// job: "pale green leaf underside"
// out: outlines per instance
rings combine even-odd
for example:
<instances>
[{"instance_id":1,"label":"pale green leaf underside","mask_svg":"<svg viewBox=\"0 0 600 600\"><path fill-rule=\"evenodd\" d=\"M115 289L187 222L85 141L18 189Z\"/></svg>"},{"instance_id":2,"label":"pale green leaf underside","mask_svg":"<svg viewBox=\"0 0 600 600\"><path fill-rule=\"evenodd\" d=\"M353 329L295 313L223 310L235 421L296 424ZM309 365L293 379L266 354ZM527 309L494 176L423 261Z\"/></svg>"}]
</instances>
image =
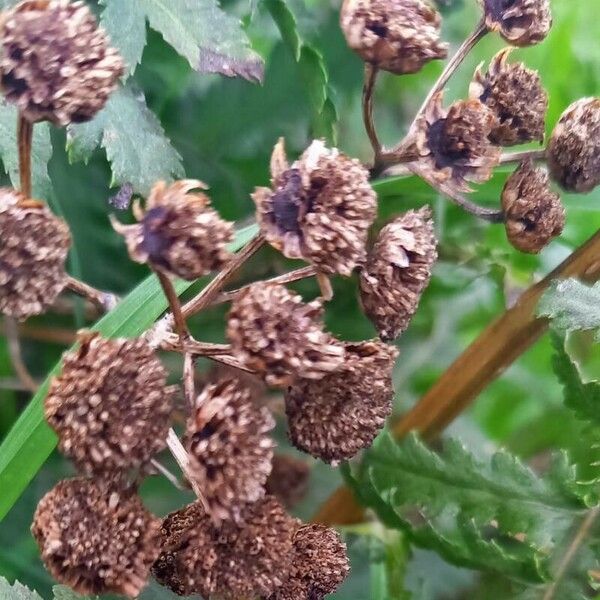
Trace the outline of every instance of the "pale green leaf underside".
<instances>
[{"instance_id":1,"label":"pale green leaf underside","mask_svg":"<svg viewBox=\"0 0 600 600\"><path fill-rule=\"evenodd\" d=\"M10 584L7 580L0 576L0 600L43 600L35 591L30 590L19 582L14 582L14 584Z\"/></svg>"},{"instance_id":2,"label":"pale green leaf underside","mask_svg":"<svg viewBox=\"0 0 600 600\"><path fill-rule=\"evenodd\" d=\"M172 146L154 113L148 109L142 93L129 86L124 86L114 93L103 110L90 122L69 127L67 148L72 162L89 160L94 149L101 144L112 167L112 185L131 184L136 193L147 195L153 184L159 180L185 176L180 156Z\"/></svg>"}]
</instances>

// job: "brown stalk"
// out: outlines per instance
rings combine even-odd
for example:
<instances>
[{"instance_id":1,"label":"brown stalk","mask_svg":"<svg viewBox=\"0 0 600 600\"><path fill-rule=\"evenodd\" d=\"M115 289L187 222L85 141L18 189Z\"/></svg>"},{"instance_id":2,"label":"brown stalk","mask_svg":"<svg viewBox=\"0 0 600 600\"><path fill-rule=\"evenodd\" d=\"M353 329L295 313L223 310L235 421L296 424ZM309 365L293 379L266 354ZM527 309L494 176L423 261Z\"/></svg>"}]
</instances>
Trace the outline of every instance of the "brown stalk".
<instances>
[{"instance_id":1,"label":"brown stalk","mask_svg":"<svg viewBox=\"0 0 600 600\"><path fill-rule=\"evenodd\" d=\"M377 67L369 63L365 63L365 70L362 101L363 120L367 134L374 152L374 159L373 168L378 169L380 165L380 159L382 152L382 146L377 134L376 128L374 123L373 110L373 97L376 80L379 71Z\"/></svg>"},{"instance_id":2,"label":"brown stalk","mask_svg":"<svg viewBox=\"0 0 600 600\"><path fill-rule=\"evenodd\" d=\"M420 401L394 425L393 431L395 438L401 438L412 430L417 431L430 441L440 433L477 398L480 392L496 379L522 354L545 333L548 327L548 319L536 317L536 308L541 297L553 280L571 277L577 277L586 282L594 282L600 279L600 233L599 231L542 280L524 292L515 304L487 327L477 338L453 363ZM349 489L341 487L327 500L314 517L314 521L332 524L347 524L359 522L364 518L364 511L357 503Z\"/></svg>"},{"instance_id":3,"label":"brown stalk","mask_svg":"<svg viewBox=\"0 0 600 600\"><path fill-rule=\"evenodd\" d=\"M535 161L542 161L546 159L546 149L542 148L542 149L529 150L518 152L507 153L502 155L500 159L500 164L507 164L521 162L527 159L531 159Z\"/></svg>"},{"instance_id":4,"label":"brown stalk","mask_svg":"<svg viewBox=\"0 0 600 600\"><path fill-rule=\"evenodd\" d=\"M176 291L169 277L160 270L156 269L155 272L165 295L168 301L169 305L174 321L175 329L179 336L181 343L190 334L187 326L186 319L183 313L180 301Z\"/></svg>"},{"instance_id":5,"label":"brown stalk","mask_svg":"<svg viewBox=\"0 0 600 600\"><path fill-rule=\"evenodd\" d=\"M5 315L4 320L4 328L7 340L9 354L14 371L19 380L25 389L34 393L38 390L38 385L30 373L22 357L19 329L18 321Z\"/></svg>"},{"instance_id":6,"label":"brown stalk","mask_svg":"<svg viewBox=\"0 0 600 600\"><path fill-rule=\"evenodd\" d=\"M21 113L19 113L17 125L18 154L19 162L19 167L20 185L21 191L27 198L31 198L32 190L31 177L31 158L33 131L33 124Z\"/></svg>"},{"instance_id":7,"label":"brown stalk","mask_svg":"<svg viewBox=\"0 0 600 600\"><path fill-rule=\"evenodd\" d=\"M65 288L92 303L101 313L103 313L113 309L116 305L118 301L115 295L98 290L79 280L73 277L68 276Z\"/></svg>"}]
</instances>

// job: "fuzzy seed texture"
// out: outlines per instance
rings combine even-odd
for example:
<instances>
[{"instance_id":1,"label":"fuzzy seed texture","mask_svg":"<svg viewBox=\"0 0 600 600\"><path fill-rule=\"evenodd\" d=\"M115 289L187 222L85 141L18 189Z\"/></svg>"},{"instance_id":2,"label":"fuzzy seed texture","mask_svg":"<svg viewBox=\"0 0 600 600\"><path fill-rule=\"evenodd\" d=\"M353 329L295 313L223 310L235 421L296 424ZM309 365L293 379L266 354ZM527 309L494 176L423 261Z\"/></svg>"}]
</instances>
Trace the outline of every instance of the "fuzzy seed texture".
<instances>
[{"instance_id":1,"label":"fuzzy seed texture","mask_svg":"<svg viewBox=\"0 0 600 600\"><path fill-rule=\"evenodd\" d=\"M479 0L484 8L487 27L492 31L496 31L510 44L521 47L534 45L543 41L548 34L552 25L552 19L550 5L550 0L513 0L509 2L505 0Z\"/></svg>"}]
</instances>

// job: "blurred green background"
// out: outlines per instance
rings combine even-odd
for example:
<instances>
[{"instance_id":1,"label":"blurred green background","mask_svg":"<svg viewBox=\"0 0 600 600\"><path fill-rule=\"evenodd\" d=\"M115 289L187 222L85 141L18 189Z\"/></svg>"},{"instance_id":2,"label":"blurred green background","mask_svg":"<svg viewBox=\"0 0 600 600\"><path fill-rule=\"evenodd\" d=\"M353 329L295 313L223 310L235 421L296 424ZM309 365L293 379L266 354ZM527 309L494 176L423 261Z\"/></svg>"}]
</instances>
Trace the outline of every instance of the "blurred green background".
<instances>
[{"instance_id":1,"label":"blurred green background","mask_svg":"<svg viewBox=\"0 0 600 600\"><path fill-rule=\"evenodd\" d=\"M209 183L214 203L223 216L242 224L252 219L253 205L249 195L255 186L267 183L269 155L277 138L284 135L291 156L300 153L311 140L312 114L308 90L268 13L257 3L223 2L223 7L243 18L254 47L267 61L264 85L198 74L153 30L135 78L185 163L186 175ZM600 194L565 198L567 225L563 236L537 257L521 255L507 244L502 226L484 224L465 214L420 183L409 179L386 186L380 197L380 219L427 202L432 205L440 241L440 261L411 328L399 342L401 353L395 374L397 412L404 411L418 399L472 339L526 287L545 274L600 227ZM450 428L474 449L504 445L526 458L542 456L549 449L560 447L579 452L576 423L561 403L561 389L552 373L550 341L542 339L481 395L474 407ZM49 167L57 201L74 234L72 272L94 286L121 294L131 290L148 272L128 260L122 240L109 225L110 170L103 152L98 150L88 165L67 163L64 131L52 131L54 153ZM547 40L535 48L516 50L511 57L539 70L550 97L548 132L567 105L581 96L600 95L600 30L595 10L600 9L600 0L553 0L554 26ZM338 110L337 145L348 154L368 160L371 152L361 122L362 63L346 47L338 25L338 0L289 0L304 38L323 54L329 75L332 98ZM73 467L55 453L0 526L0 575L19 580L49 598L52 582L42 565L28 528L38 499ZM405 586L417 600L435 599L508 597L502 582L480 584L474 573L447 565L433 554L419 551L410 556L396 539L390 546ZM390 144L398 140L443 65L430 63L420 74L403 77L381 76L376 95L376 120L383 140ZM41 380L58 359L72 333L88 322L78 304L29 321L21 334L24 358L33 375ZM352 574L335 599L368 600L377 586L378 566L390 560L389 549L377 538L346 531L352 559ZM336 295L327 312L327 325L335 335L345 339L363 339L374 335L374 329L359 312L355 280L335 280ZM9 358L5 336L0 337L0 440L29 400L29 394L19 389ZM443 0L444 36L454 49L476 24L478 13L476 0ZM488 61L503 45L498 35L485 38L450 83L446 99L465 97L473 70L482 61ZM307 519L341 480L337 471L314 461L309 493L296 512ZM161 515L183 503L182 495L157 476L145 482L142 492L149 507ZM286 272L291 265L274 252L265 250L241 273L238 283ZM212 309L192 324L198 339L222 341L225 311ZM600 359L586 335L572 338L573 349L583 359L589 376L597 375ZM497 205L506 169L478 191L475 198L483 204ZM311 281L295 285L307 298L318 293ZM166 591L153 587L143 598L170 598ZM277 436L280 447L290 453L283 426ZM180 366L172 356L165 358L177 380ZM199 378L209 366L200 363Z\"/></svg>"}]
</instances>

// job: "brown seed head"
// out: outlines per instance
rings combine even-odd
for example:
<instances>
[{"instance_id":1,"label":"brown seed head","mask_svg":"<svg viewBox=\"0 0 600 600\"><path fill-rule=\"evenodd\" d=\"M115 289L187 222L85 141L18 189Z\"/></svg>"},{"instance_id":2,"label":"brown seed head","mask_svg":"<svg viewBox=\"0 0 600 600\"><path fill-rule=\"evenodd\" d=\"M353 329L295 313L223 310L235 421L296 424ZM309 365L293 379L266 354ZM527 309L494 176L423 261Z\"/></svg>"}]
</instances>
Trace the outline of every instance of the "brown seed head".
<instances>
[{"instance_id":1,"label":"brown seed head","mask_svg":"<svg viewBox=\"0 0 600 600\"><path fill-rule=\"evenodd\" d=\"M552 134L547 151L548 164L552 178L562 187L568 191L580 193L587 193L600 184L600 98L583 98L572 104L562 115Z\"/></svg>"},{"instance_id":2,"label":"brown seed head","mask_svg":"<svg viewBox=\"0 0 600 600\"><path fill-rule=\"evenodd\" d=\"M365 268L360 274L360 285L362 305L367 315L375 325L384 341L389 341L394 339L407 328L413 315L416 311L422 294L429 282L432 268L437 259L437 244L429 207L424 207L417 211L408 211L385 226L381 231L370 254Z\"/></svg>"},{"instance_id":3,"label":"brown seed head","mask_svg":"<svg viewBox=\"0 0 600 600\"><path fill-rule=\"evenodd\" d=\"M317 524L311 524L300 527L294 535L293 546L292 572L287 582L272 595L268 600L322 600L326 596L335 592L349 572L350 568L345 545L333 529Z\"/></svg>"},{"instance_id":4,"label":"brown seed head","mask_svg":"<svg viewBox=\"0 0 600 600\"><path fill-rule=\"evenodd\" d=\"M99 594L112 593L121 594L132 598L138 595L146 583L151 567L159 552L159 539L160 521L146 510L138 496L130 492L108 487L99 481L78 478L62 481L43 497L36 510L32 526L32 533L40 548L42 560L54 578L81 594Z\"/></svg>"},{"instance_id":5,"label":"brown seed head","mask_svg":"<svg viewBox=\"0 0 600 600\"><path fill-rule=\"evenodd\" d=\"M293 294L283 286L255 283L235 299L230 310L227 331L234 355L245 365L263 376L269 385L286 387L298 376L308 379L319 379L340 366L344 359L344 347L329 334L324 332L321 320L322 306L319 301L304 303L299 295Z\"/></svg>"},{"instance_id":6,"label":"brown seed head","mask_svg":"<svg viewBox=\"0 0 600 600\"><path fill-rule=\"evenodd\" d=\"M61 373L52 380L44 405L46 419L59 436L59 449L74 461L78 468L89 474L109 474L143 466L158 452L165 447L172 407L173 389L166 386L166 371L148 344L143 339L103 339L97 334L81 334L79 348L64 355Z\"/></svg>"},{"instance_id":7,"label":"brown seed head","mask_svg":"<svg viewBox=\"0 0 600 600\"><path fill-rule=\"evenodd\" d=\"M358 160L349 158L335 149L327 149L321 141L315 141L292 166L288 167L282 139L274 149L271 165L272 188L257 188L253 195L257 210L257 219L267 241L289 258L301 258L311 263L322 272L330 274L337 273L348 276L364 259L368 230L375 218L377 209L376 195L370 186L368 172Z\"/></svg>"},{"instance_id":8,"label":"brown seed head","mask_svg":"<svg viewBox=\"0 0 600 600\"><path fill-rule=\"evenodd\" d=\"M43 203L28 199L15 190L8 188L0 188L0 227L2 238L0 245L0 313L21 319L44 312L54 301L66 285L67 277L65 265L71 241L68 227L64 222L53 215Z\"/></svg>"},{"instance_id":9,"label":"brown seed head","mask_svg":"<svg viewBox=\"0 0 600 600\"><path fill-rule=\"evenodd\" d=\"M421 156L428 176L442 184L450 185L457 191L471 191L467 182L481 183L486 181L492 176L493 170L500 160L501 149L491 143L490 136L499 122L493 112L479 100L474 99L457 101L447 110L442 107L442 96L440 92L432 101L417 126L415 140L416 149Z\"/></svg>"},{"instance_id":10,"label":"brown seed head","mask_svg":"<svg viewBox=\"0 0 600 600\"><path fill-rule=\"evenodd\" d=\"M286 393L285 398L290 439L296 447L318 458L331 463L352 458L358 451L369 446L383 426L392 409L393 389L391 375L398 352L396 348L377 341L369 341L360 343L347 343L345 362L338 370L319 381L298 380Z\"/></svg>"},{"instance_id":11,"label":"brown seed head","mask_svg":"<svg viewBox=\"0 0 600 600\"><path fill-rule=\"evenodd\" d=\"M505 40L515 46L530 46L541 42L548 34L552 25L552 19L549 0L478 0L484 6L486 26L493 31L498 31Z\"/></svg>"},{"instance_id":12,"label":"brown seed head","mask_svg":"<svg viewBox=\"0 0 600 600\"><path fill-rule=\"evenodd\" d=\"M216 211L209 207L210 199L201 192L191 192L205 187L202 182L195 180L182 180L169 185L162 181L154 185L147 202L146 211L137 211L139 223L135 225L122 225L113 220L113 225L118 232L124 235L131 258L139 263L147 263L160 270L189 281L198 278L222 267L232 257L225 245L233 239L233 224L222 220Z\"/></svg>"},{"instance_id":13,"label":"brown seed head","mask_svg":"<svg viewBox=\"0 0 600 600\"><path fill-rule=\"evenodd\" d=\"M502 204L505 215L505 221L507 236L511 244L520 251L530 253L538 253L554 238L562 232L565 220L565 212L559 196L550 189L548 174L544 169L535 167L532 161L528 160L523 162L518 168L508 179L504 187L502 195Z\"/></svg>"},{"instance_id":14,"label":"brown seed head","mask_svg":"<svg viewBox=\"0 0 600 600\"><path fill-rule=\"evenodd\" d=\"M310 472L310 467L306 461L284 454L276 454L273 459L272 470L266 482L266 492L274 496L288 509L293 508L305 495L308 487Z\"/></svg>"},{"instance_id":15,"label":"brown seed head","mask_svg":"<svg viewBox=\"0 0 600 600\"><path fill-rule=\"evenodd\" d=\"M543 141L545 130L545 117L548 106L548 96L541 83L539 73L529 69L522 63L507 64L507 59L512 49L508 48L498 53L492 60L488 71L484 75L479 68L475 73L470 90L470 96L479 100L489 107L497 117L497 124L491 133L490 138L493 143L503 146L509 146L534 141Z\"/></svg>"},{"instance_id":16,"label":"brown seed head","mask_svg":"<svg viewBox=\"0 0 600 600\"><path fill-rule=\"evenodd\" d=\"M250 392L234 380L224 380L216 384L207 385L196 401L195 407L186 427L186 445L191 461L190 466L192 474L208 503L211 516L216 520L238 519L245 504L255 502L265 494L264 486L271 469L274 443L267 434L276 425L267 407L259 407L253 403Z\"/></svg>"},{"instance_id":17,"label":"brown seed head","mask_svg":"<svg viewBox=\"0 0 600 600\"><path fill-rule=\"evenodd\" d=\"M426 63L434 59L444 59L447 55L447 44L440 42L441 19L439 13L426 0L344 0L340 17L341 26L349 47L359 54L364 61L382 69L399 75L418 72Z\"/></svg>"},{"instance_id":18,"label":"brown seed head","mask_svg":"<svg viewBox=\"0 0 600 600\"><path fill-rule=\"evenodd\" d=\"M87 121L103 108L109 96L113 92L124 69L122 60L115 49L111 47L104 31L98 27L94 16L83 2L70 2L66 0L25 0L4 13L0 25L1 50L0 69L0 85L9 102L14 103L30 122L47 120L59 126Z\"/></svg>"}]
</instances>

